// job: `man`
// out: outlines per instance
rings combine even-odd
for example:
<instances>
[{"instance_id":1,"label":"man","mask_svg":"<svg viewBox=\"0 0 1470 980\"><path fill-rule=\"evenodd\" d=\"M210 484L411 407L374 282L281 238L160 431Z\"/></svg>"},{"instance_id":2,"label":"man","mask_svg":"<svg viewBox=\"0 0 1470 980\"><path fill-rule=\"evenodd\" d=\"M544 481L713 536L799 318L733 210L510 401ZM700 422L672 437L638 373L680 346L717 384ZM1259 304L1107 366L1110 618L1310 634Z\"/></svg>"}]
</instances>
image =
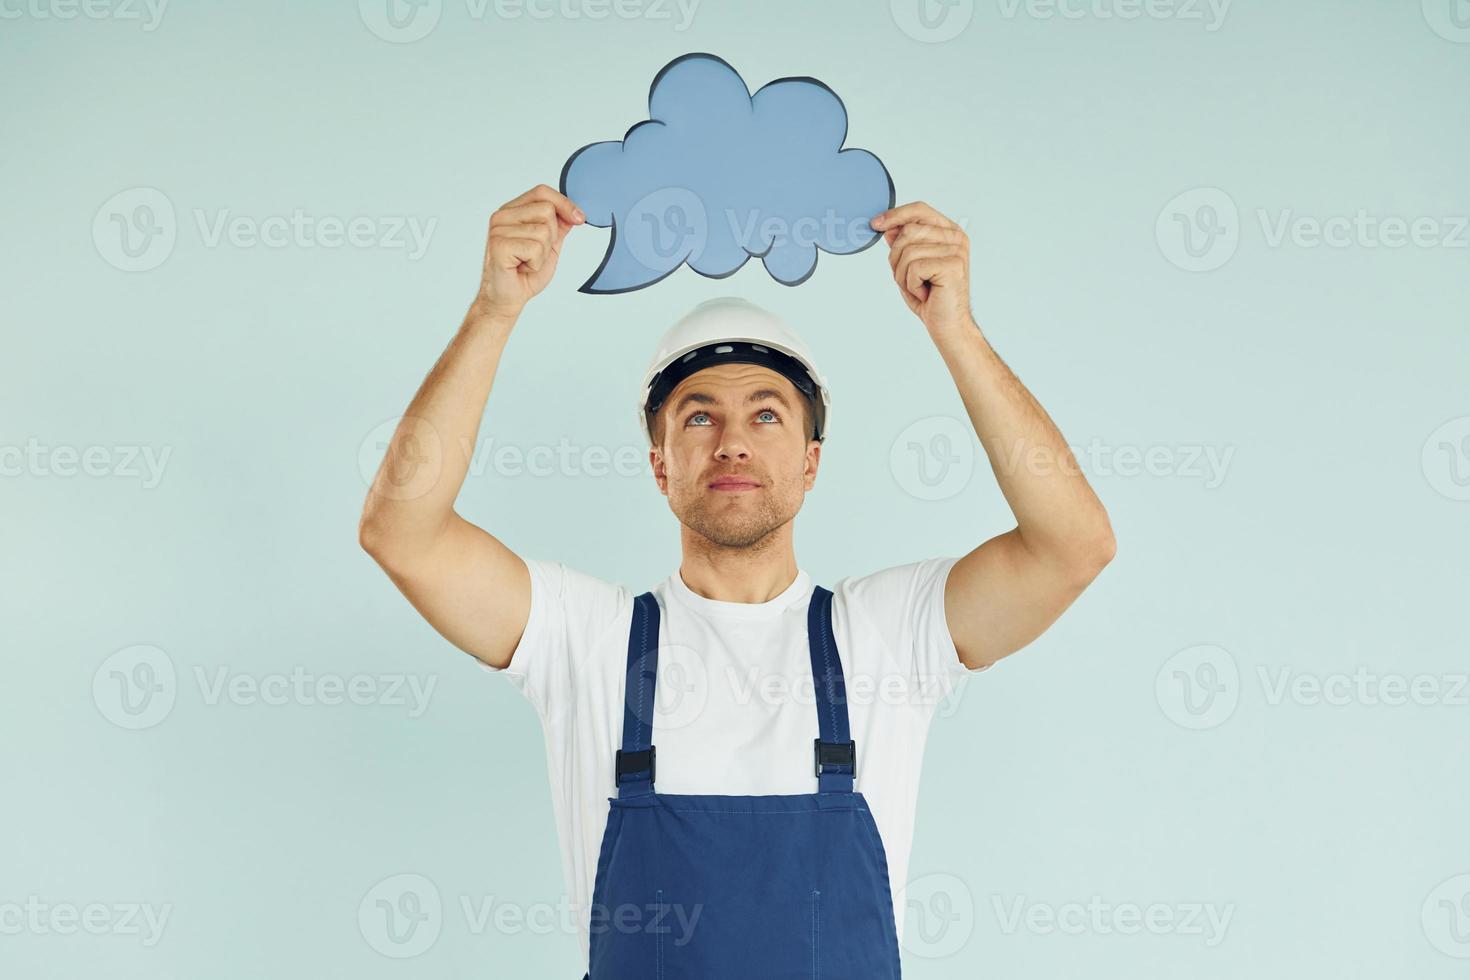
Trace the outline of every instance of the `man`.
<instances>
[{"instance_id":1,"label":"man","mask_svg":"<svg viewBox=\"0 0 1470 980\"><path fill-rule=\"evenodd\" d=\"M967 236L923 202L903 205L875 217L901 297L923 325L949 370L1018 525L957 557L929 558L820 587L798 566L792 547L794 519L816 478L831 396L804 343L773 316L737 299L703 303L664 336L638 400L654 477L681 526L682 563L664 582L642 596L554 561L524 560L454 511L478 426L505 343L526 303L550 283L565 236L585 219L573 202L543 184L505 204L491 219L481 288L461 328L409 407L364 508L359 539L414 606L450 641L508 677L534 705L542 722L565 873L594 980L619 977L823 976L897 977L903 910L893 899L906 879L922 750L935 704L967 673L984 669L1038 637L1114 556L1110 521L1051 420L990 347L969 312ZM423 482L394 483L393 456L411 443Z\"/></svg>"}]
</instances>

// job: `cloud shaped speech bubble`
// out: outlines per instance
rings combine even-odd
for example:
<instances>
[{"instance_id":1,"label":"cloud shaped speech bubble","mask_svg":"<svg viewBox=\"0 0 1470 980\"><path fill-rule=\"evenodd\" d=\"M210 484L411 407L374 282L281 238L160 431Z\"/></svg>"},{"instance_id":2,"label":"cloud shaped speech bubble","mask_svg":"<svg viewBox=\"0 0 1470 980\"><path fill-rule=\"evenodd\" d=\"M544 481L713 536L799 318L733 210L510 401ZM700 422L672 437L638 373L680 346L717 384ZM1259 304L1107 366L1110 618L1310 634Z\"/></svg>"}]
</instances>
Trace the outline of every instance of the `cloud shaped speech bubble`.
<instances>
[{"instance_id":1,"label":"cloud shaped speech bubble","mask_svg":"<svg viewBox=\"0 0 1470 980\"><path fill-rule=\"evenodd\" d=\"M618 293L653 285L684 264L710 279L728 277L753 256L760 257L769 274L784 285L800 285L814 272L819 250L837 254L860 252L880 237L867 222L894 204L894 184L879 158L864 149L844 148L848 114L836 93L815 78L778 78L751 94L738 73L719 57L696 52L673 60L656 75L649 92L649 119L632 126L621 141L597 142L581 148L566 161L559 188L585 212L588 225L613 228L603 263L579 290L590 293Z\"/></svg>"}]
</instances>

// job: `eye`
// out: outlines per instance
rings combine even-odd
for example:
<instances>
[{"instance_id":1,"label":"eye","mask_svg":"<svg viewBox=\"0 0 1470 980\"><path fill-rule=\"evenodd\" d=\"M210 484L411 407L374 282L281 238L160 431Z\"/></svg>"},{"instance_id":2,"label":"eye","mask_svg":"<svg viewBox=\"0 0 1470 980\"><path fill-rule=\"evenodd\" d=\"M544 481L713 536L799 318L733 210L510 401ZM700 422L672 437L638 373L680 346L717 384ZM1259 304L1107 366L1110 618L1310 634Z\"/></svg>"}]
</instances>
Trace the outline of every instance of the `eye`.
<instances>
[{"instance_id":1,"label":"eye","mask_svg":"<svg viewBox=\"0 0 1470 980\"><path fill-rule=\"evenodd\" d=\"M695 420L702 418L708 419L708 414L703 412L697 412L689 417L685 424L706 424L704 423L696 423Z\"/></svg>"},{"instance_id":2,"label":"eye","mask_svg":"<svg viewBox=\"0 0 1470 980\"><path fill-rule=\"evenodd\" d=\"M768 408L766 409L762 409L757 416L759 420L763 416L771 416L771 421L779 422L781 417L773 410Z\"/></svg>"}]
</instances>

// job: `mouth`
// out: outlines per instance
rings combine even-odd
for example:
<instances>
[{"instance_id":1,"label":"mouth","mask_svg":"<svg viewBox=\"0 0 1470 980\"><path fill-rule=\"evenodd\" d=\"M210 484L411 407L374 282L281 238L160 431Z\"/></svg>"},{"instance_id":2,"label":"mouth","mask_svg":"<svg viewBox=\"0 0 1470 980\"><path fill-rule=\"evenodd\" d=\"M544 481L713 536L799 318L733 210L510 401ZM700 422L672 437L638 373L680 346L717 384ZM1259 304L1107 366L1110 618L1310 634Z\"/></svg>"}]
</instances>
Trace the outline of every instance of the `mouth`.
<instances>
[{"instance_id":1,"label":"mouth","mask_svg":"<svg viewBox=\"0 0 1470 980\"><path fill-rule=\"evenodd\" d=\"M742 477L726 476L717 479L708 484L710 489L718 491L745 491L759 488L760 484L756 481Z\"/></svg>"}]
</instances>

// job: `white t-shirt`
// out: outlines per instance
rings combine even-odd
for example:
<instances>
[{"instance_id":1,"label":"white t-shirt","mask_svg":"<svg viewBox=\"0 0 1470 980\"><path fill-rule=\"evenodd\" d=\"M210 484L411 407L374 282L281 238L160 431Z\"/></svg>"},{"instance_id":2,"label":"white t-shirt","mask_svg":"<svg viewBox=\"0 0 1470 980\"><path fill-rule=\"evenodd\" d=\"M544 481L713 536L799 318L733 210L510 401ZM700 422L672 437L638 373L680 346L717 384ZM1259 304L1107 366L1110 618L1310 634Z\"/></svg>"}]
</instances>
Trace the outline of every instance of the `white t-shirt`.
<instances>
[{"instance_id":1,"label":"white t-shirt","mask_svg":"<svg viewBox=\"0 0 1470 980\"><path fill-rule=\"evenodd\" d=\"M655 792L727 795L800 794L817 792L812 743L819 733L805 623L812 581L804 569L780 595L759 604L713 600L694 593L676 571L654 588L661 614L652 744L657 748ZM568 894L578 917L584 959L589 950L590 905L610 797L616 796L614 753L621 745L628 636L635 593L554 561L526 559L531 579L531 610L523 636L504 674L535 707L541 719L555 816ZM943 601L945 580L957 557L928 559L838 581L833 589L832 620L847 691L851 736L856 742L856 790L864 794L884 843L899 937L904 933L900 890L906 882L920 770L929 723L938 705L970 671L960 661L946 623Z\"/></svg>"}]
</instances>

